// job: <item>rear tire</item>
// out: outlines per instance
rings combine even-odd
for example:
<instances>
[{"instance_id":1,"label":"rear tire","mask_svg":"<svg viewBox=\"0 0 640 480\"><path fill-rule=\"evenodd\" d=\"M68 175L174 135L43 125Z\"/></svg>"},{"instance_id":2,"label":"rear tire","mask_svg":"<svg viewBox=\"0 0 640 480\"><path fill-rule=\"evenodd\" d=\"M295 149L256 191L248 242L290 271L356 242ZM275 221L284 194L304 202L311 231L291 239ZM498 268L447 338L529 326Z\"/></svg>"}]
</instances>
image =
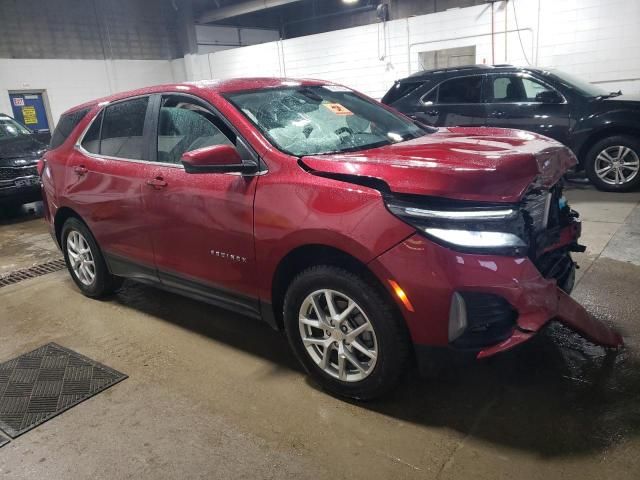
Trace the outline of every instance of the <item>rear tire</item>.
<instances>
[{"instance_id":1,"label":"rear tire","mask_svg":"<svg viewBox=\"0 0 640 480\"><path fill-rule=\"evenodd\" d=\"M640 185L640 139L626 135L616 135L600 140L590 149L585 158L585 171L592 184L601 191L618 192L624 192L632 190Z\"/></svg>"},{"instance_id":2,"label":"rear tire","mask_svg":"<svg viewBox=\"0 0 640 480\"><path fill-rule=\"evenodd\" d=\"M103 256L92 234L83 222L76 218L70 218L63 224L61 239L62 248L67 268L74 282L85 296L93 298L99 298L110 294L117 290L122 284L123 279L112 275L109 271Z\"/></svg>"},{"instance_id":3,"label":"rear tire","mask_svg":"<svg viewBox=\"0 0 640 480\"><path fill-rule=\"evenodd\" d=\"M368 400L380 396L395 386L406 370L410 344L405 325L388 297L379 285L347 270L333 266L314 266L300 273L292 282L286 294L284 304L284 323L289 342L298 359L313 379L325 389L337 395L362 400ZM319 316L316 307L322 312Z\"/></svg>"}]
</instances>

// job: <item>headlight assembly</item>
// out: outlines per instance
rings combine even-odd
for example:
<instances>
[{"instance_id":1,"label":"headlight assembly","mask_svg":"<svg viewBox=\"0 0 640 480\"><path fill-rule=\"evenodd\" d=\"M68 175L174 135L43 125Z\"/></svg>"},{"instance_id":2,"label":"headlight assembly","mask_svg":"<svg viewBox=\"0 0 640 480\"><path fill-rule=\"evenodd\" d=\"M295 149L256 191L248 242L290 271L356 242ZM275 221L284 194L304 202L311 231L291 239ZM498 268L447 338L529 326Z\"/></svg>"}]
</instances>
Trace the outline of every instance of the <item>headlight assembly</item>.
<instances>
[{"instance_id":1,"label":"headlight assembly","mask_svg":"<svg viewBox=\"0 0 640 480\"><path fill-rule=\"evenodd\" d=\"M527 247L524 219L518 205L484 204L470 202L434 200L433 204L426 199L408 201L390 197L386 203L389 210L404 221L413 226L421 233L435 241L456 250L468 252L519 255L526 253Z\"/></svg>"}]
</instances>

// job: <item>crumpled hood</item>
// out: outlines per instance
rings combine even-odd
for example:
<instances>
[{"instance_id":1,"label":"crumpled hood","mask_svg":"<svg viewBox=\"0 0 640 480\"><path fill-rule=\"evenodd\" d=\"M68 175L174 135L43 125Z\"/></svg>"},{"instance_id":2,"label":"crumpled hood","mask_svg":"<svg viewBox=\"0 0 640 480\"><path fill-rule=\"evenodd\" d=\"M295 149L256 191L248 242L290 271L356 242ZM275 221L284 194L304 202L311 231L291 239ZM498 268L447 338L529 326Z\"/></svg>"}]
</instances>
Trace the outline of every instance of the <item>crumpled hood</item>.
<instances>
[{"instance_id":1,"label":"crumpled hood","mask_svg":"<svg viewBox=\"0 0 640 480\"><path fill-rule=\"evenodd\" d=\"M455 199L494 202L517 202L534 181L543 186L552 186L577 161L571 151L559 143L543 136L519 130L488 128L442 128L442 129L417 139L368 150L349 153L307 156L300 160L309 170L330 174L372 177L386 182L392 192L445 197Z\"/></svg>"}]
</instances>

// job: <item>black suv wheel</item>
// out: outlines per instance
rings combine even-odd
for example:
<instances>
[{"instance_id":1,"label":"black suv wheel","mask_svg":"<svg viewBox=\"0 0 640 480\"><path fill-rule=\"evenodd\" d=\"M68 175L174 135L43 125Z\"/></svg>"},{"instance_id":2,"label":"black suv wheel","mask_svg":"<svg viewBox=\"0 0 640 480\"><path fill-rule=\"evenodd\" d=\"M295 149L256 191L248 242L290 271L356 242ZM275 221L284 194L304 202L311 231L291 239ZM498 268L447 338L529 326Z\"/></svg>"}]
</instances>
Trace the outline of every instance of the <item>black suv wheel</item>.
<instances>
[{"instance_id":1,"label":"black suv wheel","mask_svg":"<svg viewBox=\"0 0 640 480\"><path fill-rule=\"evenodd\" d=\"M596 143L589 151L585 159L585 170L591 182L599 189L604 191L621 192L632 190L640 184L640 141L633 137L625 135L619 135L606 138Z\"/></svg>"}]
</instances>

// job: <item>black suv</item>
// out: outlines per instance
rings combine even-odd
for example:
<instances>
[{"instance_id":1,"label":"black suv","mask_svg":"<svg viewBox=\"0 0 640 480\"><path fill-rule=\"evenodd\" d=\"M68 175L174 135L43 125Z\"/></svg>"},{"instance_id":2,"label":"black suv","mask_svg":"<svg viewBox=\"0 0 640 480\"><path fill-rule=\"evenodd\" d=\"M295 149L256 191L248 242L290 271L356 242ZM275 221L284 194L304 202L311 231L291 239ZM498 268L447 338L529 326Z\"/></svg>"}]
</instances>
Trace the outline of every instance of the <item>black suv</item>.
<instances>
[{"instance_id":1,"label":"black suv","mask_svg":"<svg viewBox=\"0 0 640 480\"><path fill-rule=\"evenodd\" d=\"M579 160L578 168L585 170L592 183L601 190L614 191L626 191L640 185L640 98L630 98L619 92L609 92L559 71L501 65L495 66L478 65L419 72L396 82L381 101L425 124L435 126L481 126L514 128L532 131L556 139L571 148Z\"/></svg>"},{"instance_id":2,"label":"black suv","mask_svg":"<svg viewBox=\"0 0 640 480\"><path fill-rule=\"evenodd\" d=\"M34 201L41 200L40 179L37 170L37 163L45 151L46 145L41 141L40 136L25 127L7 115L0 114L0 206L14 206Z\"/></svg>"}]
</instances>

